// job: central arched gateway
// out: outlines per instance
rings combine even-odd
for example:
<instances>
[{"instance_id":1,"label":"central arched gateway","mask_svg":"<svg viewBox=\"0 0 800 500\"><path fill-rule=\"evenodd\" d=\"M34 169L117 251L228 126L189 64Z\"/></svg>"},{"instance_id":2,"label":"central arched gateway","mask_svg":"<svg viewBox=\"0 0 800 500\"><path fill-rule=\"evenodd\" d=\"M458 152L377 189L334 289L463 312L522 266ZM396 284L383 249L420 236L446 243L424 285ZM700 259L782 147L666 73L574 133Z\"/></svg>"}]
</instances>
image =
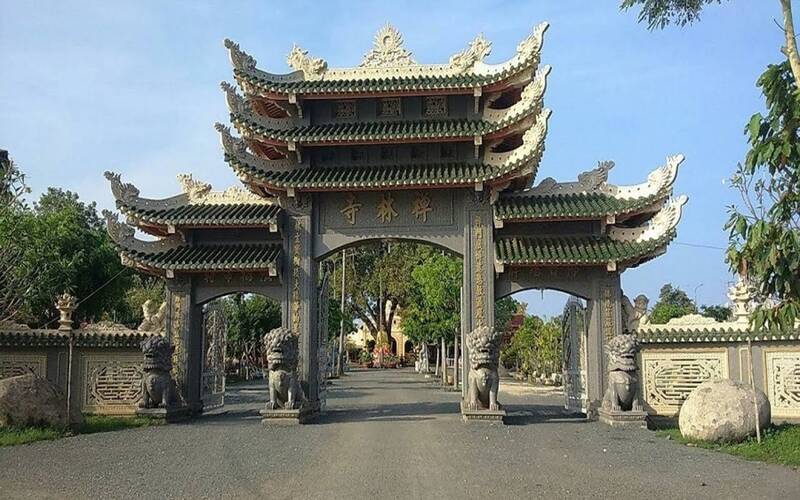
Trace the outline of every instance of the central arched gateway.
<instances>
[{"instance_id":1,"label":"central arched gateway","mask_svg":"<svg viewBox=\"0 0 800 500\"><path fill-rule=\"evenodd\" d=\"M581 174L576 182L559 183L550 178L532 186L543 152L550 112L543 104L549 66L539 67L546 22L534 28L507 61L496 65L483 62L492 45L480 35L443 65L418 65L395 29L387 25L377 34L375 45L358 67L335 69L295 45L287 57L292 73L276 75L257 68L255 59L226 39L237 87L222 83L236 137L226 125L217 124L226 161L246 186L218 192L188 175L180 176L183 193L164 200L143 199L134 185L122 183L119 175L107 173L119 209L130 223L162 239L153 242L134 239L133 229L109 213L109 230L126 264L168 278L167 334L176 348L175 373L189 407L201 411L201 303L214 296L235 291L255 291L282 301L283 324L300 341L298 374L310 414L320 409L320 290L319 261L339 249L373 239L409 239L433 244L463 256L462 337L464 373L486 373L488 383L466 380L462 408L465 415L485 420L500 416L491 385L498 361L493 311L495 299L526 288L554 288L587 298L589 319L587 352L590 407L599 405L604 389L602 345L624 331L620 273L663 253L674 234L684 200L668 202L682 156L671 157L642 184L618 187L607 182L611 161Z\"/></svg>"}]
</instances>

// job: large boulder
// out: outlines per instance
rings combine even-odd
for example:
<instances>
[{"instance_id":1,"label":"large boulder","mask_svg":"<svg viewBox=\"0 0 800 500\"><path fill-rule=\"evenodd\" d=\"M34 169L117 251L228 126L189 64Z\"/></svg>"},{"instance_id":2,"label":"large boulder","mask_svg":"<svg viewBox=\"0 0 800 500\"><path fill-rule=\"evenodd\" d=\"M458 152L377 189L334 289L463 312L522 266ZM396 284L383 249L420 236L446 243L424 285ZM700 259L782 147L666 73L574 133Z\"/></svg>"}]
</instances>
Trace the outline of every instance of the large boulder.
<instances>
[{"instance_id":1,"label":"large boulder","mask_svg":"<svg viewBox=\"0 0 800 500\"><path fill-rule=\"evenodd\" d=\"M692 391L681 408L679 418L680 433L686 438L697 440L720 442L739 442L756 433L755 400L758 406L759 423L762 428L770 424L770 404L765 394L761 391L727 379L714 379L701 384Z\"/></svg>"},{"instance_id":2,"label":"large boulder","mask_svg":"<svg viewBox=\"0 0 800 500\"><path fill-rule=\"evenodd\" d=\"M77 409L73 409L71 419L67 419L66 408L66 398L62 390L56 385L46 379L33 374L27 374L0 380L0 426L46 426L61 427L82 422L82 416Z\"/></svg>"}]
</instances>

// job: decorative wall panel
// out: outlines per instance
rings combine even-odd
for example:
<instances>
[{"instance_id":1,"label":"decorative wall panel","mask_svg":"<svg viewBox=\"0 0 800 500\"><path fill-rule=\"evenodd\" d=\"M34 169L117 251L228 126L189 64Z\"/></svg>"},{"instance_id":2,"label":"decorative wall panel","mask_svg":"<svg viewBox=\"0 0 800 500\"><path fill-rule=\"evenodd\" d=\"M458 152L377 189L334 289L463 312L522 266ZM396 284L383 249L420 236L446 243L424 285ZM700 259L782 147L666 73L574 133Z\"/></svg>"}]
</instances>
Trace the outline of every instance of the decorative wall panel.
<instances>
[{"instance_id":1,"label":"decorative wall panel","mask_svg":"<svg viewBox=\"0 0 800 500\"><path fill-rule=\"evenodd\" d=\"M767 394L770 401L773 417L800 418L800 350L797 351L765 351L764 356Z\"/></svg>"},{"instance_id":2,"label":"decorative wall panel","mask_svg":"<svg viewBox=\"0 0 800 500\"><path fill-rule=\"evenodd\" d=\"M81 411L89 413L107 413L116 414L133 413L141 400L142 394L142 355L134 353L121 353L105 352L85 354L81 356L82 372L81 380L82 394Z\"/></svg>"},{"instance_id":3,"label":"decorative wall panel","mask_svg":"<svg viewBox=\"0 0 800 500\"><path fill-rule=\"evenodd\" d=\"M728 378L728 365L727 350L672 351L661 350L641 353L643 388L643 397L648 411L662 415L673 415L677 414L682 404L692 390L703 382L712 378Z\"/></svg>"},{"instance_id":4,"label":"decorative wall panel","mask_svg":"<svg viewBox=\"0 0 800 500\"><path fill-rule=\"evenodd\" d=\"M39 376L44 377L46 373L47 358L45 354L19 353L0 353L0 379L27 374L32 372Z\"/></svg>"}]
</instances>

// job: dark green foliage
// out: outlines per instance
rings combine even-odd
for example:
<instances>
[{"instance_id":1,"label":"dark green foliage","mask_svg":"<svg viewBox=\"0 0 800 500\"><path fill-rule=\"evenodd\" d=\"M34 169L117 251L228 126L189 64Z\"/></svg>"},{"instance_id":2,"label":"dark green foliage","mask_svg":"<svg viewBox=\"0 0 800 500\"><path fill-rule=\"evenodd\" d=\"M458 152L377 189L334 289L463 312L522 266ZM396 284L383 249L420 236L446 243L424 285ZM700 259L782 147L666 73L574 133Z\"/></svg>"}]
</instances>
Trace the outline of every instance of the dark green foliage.
<instances>
[{"instance_id":1,"label":"dark green foliage","mask_svg":"<svg viewBox=\"0 0 800 500\"><path fill-rule=\"evenodd\" d=\"M727 321L731 319L731 310L728 306L716 305L707 306L705 305L700 307L700 314L704 316L713 318L720 322Z\"/></svg>"},{"instance_id":2,"label":"dark green foliage","mask_svg":"<svg viewBox=\"0 0 800 500\"><path fill-rule=\"evenodd\" d=\"M271 330L281 325L281 311L280 304L261 295L239 293L221 299L227 323L227 338L229 349L229 355L236 357L236 345L250 343L260 344L261 338Z\"/></svg>"},{"instance_id":3,"label":"dark green foliage","mask_svg":"<svg viewBox=\"0 0 800 500\"><path fill-rule=\"evenodd\" d=\"M456 334L460 331L460 294L462 278L462 264L460 259L440 252L432 251L424 261L411 272L411 284L408 305L403 311L402 322L404 334L417 343L423 342L436 343L443 337L448 344L453 342Z\"/></svg>"},{"instance_id":4,"label":"dark green foliage","mask_svg":"<svg viewBox=\"0 0 800 500\"><path fill-rule=\"evenodd\" d=\"M688 314L697 313L697 308L693 300L681 289L670 284L666 284L661 288L658 301L655 305L650 316L650 321L655 324L662 324L667 323L670 319L683 316Z\"/></svg>"},{"instance_id":5,"label":"dark green foliage","mask_svg":"<svg viewBox=\"0 0 800 500\"><path fill-rule=\"evenodd\" d=\"M495 302L495 323L497 330L506 331L509 322L513 316L520 304L518 301L510 297L505 297Z\"/></svg>"},{"instance_id":6,"label":"dark green foliage","mask_svg":"<svg viewBox=\"0 0 800 500\"><path fill-rule=\"evenodd\" d=\"M117 319L119 322L133 326L140 324L143 319L142 306L148 299L159 306L165 299L166 291L163 278L139 274L132 276L130 286L125 293L125 306L124 315Z\"/></svg>"},{"instance_id":7,"label":"dark green foliage","mask_svg":"<svg viewBox=\"0 0 800 500\"><path fill-rule=\"evenodd\" d=\"M709 4L720 4L723 0L623 0L620 6L621 10L627 10L637 6L641 7L638 18L638 22L647 22L649 30L662 29L671 24L683 26L697 21L703 8Z\"/></svg>"},{"instance_id":8,"label":"dark green foliage","mask_svg":"<svg viewBox=\"0 0 800 500\"><path fill-rule=\"evenodd\" d=\"M517 331L508 345L504 347L501 353L501 362L508 367L517 366L523 373L530 375L534 372L549 374L561 372L562 354L562 333L559 316L545 321L536 316L527 316L522 325Z\"/></svg>"},{"instance_id":9,"label":"dark green foliage","mask_svg":"<svg viewBox=\"0 0 800 500\"><path fill-rule=\"evenodd\" d=\"M745 129L750 147L744 163L740 165L732 179L732 185L740 191L743 201L741 207L730 206L730 217L726 226L730 240L727 258L732 268L747 276L763 296L773 298L778 305L772 308L759 308L752 317L755 329L768 328L773 331L791 330L800 315L800 145L798 138L800 111L796 86L788 62L776 65L770 65L757 82L766 99L767 114L755 113Z\"/></svg>"},{"instance_id":10,"label":"dark green foliage","mask_svg":"<svg viewBox=\"0 0 800 500\"><path fill-rule=\"evenodd\" d=\"M22 203L22 196L30 192L29 188L25 185L25 176L18 168L5 150L0 150L0 208L11 207Z\"/></svg>"},{"instance_id":11,"label":"dark green foliage","mask_svg":"<svg viewBox=\"0 0 800 500\"><path fill-rule=\"evenodd\" d=\"M134 273L123 267L98 215L94 203L88 204L81 202L76 194L58 189L49 188L32 210L24 207L16 210L5 210L0 216L0 247L11 254L14 265L6 279L21 284L11 291L16 295L18 309L11 312L15 320L39 326L50 324L57 316L54 306L56 296L66 291L76 296L79 304L74 316L77 322L100 320L105 316L114 319L127 309L124 299Z\"/></svg>"}]
</instances>

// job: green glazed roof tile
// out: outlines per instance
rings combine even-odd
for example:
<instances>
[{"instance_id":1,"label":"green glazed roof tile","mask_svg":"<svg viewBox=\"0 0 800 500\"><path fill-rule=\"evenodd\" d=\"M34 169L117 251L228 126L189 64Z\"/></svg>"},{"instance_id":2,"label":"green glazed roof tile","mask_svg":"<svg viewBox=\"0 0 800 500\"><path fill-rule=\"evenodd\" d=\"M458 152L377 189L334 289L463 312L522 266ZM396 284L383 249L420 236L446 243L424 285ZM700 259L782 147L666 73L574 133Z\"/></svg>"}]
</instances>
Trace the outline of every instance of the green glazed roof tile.
<instances>
[{"instance_id":1,"label":"green glazed roof tile","mask_svg":"<svg viewBox=\"0 0 800 500\"><path fill-rule=\"evenodd\" d=\"M674 230L661 238L639 242L613 240L607 236L597 237L515 237L501 238L496 241L496 257L499 262L509 265L598 265L613 261L619 262L638 259L653 253L673 239L676 232Z\"/></svg>"},{"instance_id":2,"label":"green glazed roof tile","mask_svg":"<svg viewBox=\"0 0 800 500\"><path fill-rule=\"evenodd\" d=\"M632 213L652 205L665 196L660 195L637 198L620 199L604 193L572 193L568 194L559 194L535 196L513 196L501 197L495 205L495 218L502 220L548 219L571 218L591 218Z\"/></svg>"},{"instance_id":3,"label":"green glazed roof tile","mask_svg":"<svg viewBox=\"0 0 800 500\"><path fill-rule=\"evenodd\" d=\"M240 203L242 204L206 204L184 205L175 207L151 209L129 205L119 206L126 214L142 222L159 225L190 226L266 226L274 223L282 209L277 205Z\"/></svg>"},{"instance_id":4,"label":"green glazed roof tile","mask_svg":"<svg viewBox=\"0 0 800 500\"><path fill-rule=\"evenodd\" d=\"M198 245L186 245L154 253L150 253L122 248L122 254L141 265L150 268L177 271L227 271L269 269L276 263L282 253L281 244L277 243L238 243L240 244Z\"/></svg>"}]
</instances>

